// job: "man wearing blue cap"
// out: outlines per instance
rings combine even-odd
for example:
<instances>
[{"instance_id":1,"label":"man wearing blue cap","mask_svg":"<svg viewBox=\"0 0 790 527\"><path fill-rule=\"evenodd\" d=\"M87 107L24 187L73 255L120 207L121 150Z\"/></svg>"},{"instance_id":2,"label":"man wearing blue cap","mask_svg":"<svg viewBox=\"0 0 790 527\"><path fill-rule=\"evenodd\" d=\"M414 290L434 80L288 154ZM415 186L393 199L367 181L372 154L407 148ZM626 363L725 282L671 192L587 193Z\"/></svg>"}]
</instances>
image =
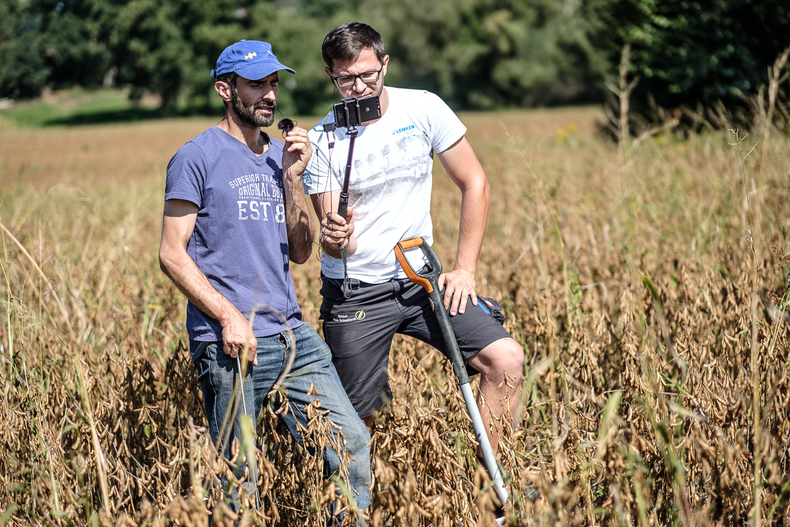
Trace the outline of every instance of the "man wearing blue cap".
<instances>
[{"instance_id":1,"label":"man wearing blue cap","mask_svg":"<svg viewBox=\"0 0 790 527\"><path fill-rule=\"evenodd\" d=\"M426 291L410 282L395 256L394 247L398 242L421 236L430 245L434 237L430 212L433 158L437 157L462 194L457 251L453 269L439 276L438 283L462 354L471 372L480 372L478 405L495 451L501 430L509 425L520 395L525 355L521 346L503 327L496 301L478 296L475 276L478 257L484 240L489 198L488 179L465 135L466 127L438 96L423 90L408 90L384 85L389 61L382 36L368 24L353 22L336 27L325 38L321 48L326 71L342 98L379 95L382 117L359 127L354 166L346 219L336 214L351 137L342 127L335 127L333 114L316 125L310 133L315 152L303 179L321 221L323 300L321 311L325 337L334 354L334 363L352 402L369 425L374 415L392 396L388 378L388 362L394 334L399 333L414 337L448 353ZM347 257L347 267L340 256L338 246L343 244ZM352 314L364 312L365 316L354 318Z\"/></svg>"},{"instance_id":2,"label":"man wearing blue cap","mask_svg":"<svg viewBox=\"0 0 790 527\"><path fill-rule=\"evenodd\" d=\"M369 433L346 396L331 360L330 350L309 324L303 322L290 272L290 261L303 264L311 254L315 230L305 202L301 178L313 150L305 130L297 127L286 134L284 144L260 130L273 124L280 71L296 72L278 61L268 43L242 40L223 50L211 75L216 78L215 89L226 105L225 118L181 147L168 164L159 266L188 298L187 321L191 356L197 370L211 437L221 452L230 460L233 441L242 439L241 414L250 415L253 424L275 382L286 393L291 406L281 416L291 432L301 442L298 427L307 427L307 406L318 402L332 425L332 443L344 445L351 459L345 472L339 459L343 452L327 447L324 454L329 471L344 475L361 511L370 504ZM245 485L255 494L254 469L253 480ZM242 390L233 392L238 382Z\"/></svg>"}]
</instances>

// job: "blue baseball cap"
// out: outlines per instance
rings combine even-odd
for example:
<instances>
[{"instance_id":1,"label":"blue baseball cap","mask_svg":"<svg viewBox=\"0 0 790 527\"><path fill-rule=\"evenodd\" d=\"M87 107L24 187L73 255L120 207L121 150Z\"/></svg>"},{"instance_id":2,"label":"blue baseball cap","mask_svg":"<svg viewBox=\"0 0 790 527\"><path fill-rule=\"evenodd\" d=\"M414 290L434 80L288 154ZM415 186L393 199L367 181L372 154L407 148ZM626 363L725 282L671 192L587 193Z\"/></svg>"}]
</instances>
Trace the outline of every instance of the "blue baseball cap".
<instances>
[{"instance_id":1,"label":"blue baseball cap","mask_svg":"<svg viewBox=\"0 0 790 527\"><path fill-rule=\"evenodd\" d=\"M271 44L265 42L242 40L227 47L218 58L215 69L211 71L211 76L216 78L227 73L234 72L247 80L256 80L264 78L279 70L285 70L295 75L295 70L280 63L272 52Z\"/></svg>"}]
</instances>

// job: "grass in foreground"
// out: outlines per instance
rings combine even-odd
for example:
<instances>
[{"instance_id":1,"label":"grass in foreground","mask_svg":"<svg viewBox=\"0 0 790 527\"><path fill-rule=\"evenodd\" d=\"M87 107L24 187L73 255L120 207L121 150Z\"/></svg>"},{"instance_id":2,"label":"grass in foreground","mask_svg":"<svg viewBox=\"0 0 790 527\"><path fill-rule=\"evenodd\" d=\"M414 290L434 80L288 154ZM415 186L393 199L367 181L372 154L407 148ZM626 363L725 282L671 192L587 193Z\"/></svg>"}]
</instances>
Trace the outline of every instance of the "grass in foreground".
<instances>
[{"instance_id":1,"label":"grass in foreground","mask_svg":"<svg viewBox=\"0 0 790 527\"><path fill-rule=\"evenodd\" d=\"M510 525L734 525L755 519L755 502L765 525L789 523L787 462L790 455L790 375L785 307L790 145L786 136L772 134L765 157L745 155L758 141L750 135L738 147L731 133L710 133L681 141L666 133L641 142L624 168L615 146L594 134L597 110L580 109L464 116L471 140L490 178L492 195L488 232L478 271L478 291L504 301L508 330L523 344L529 365L514 432L503 440L502 459L516 493L531 483L542 495L535 504L519 499L508 509ZM2 222L0 414L0 523L15 525L204 525L209 483L226 469L215 460L204 429L201 405L185 342L183 298L158 269L156 262L165 166L175 149L214 121L182 120L61 130L0 131L0 218ZM492 495L471 454L472 430L448 366L439 354L412 340L398 338L391 355L394 401L377 419L374 437L375 486L371 520L374 525L478 525L491 519ZM268 413L258 425L259 488L265 508L244 521L265 525L323 524L316 512L334 493L320 484L320 463L287 437L275 435L276 420ZM435 251L451 267L457 235L458 192L438 167L433 199ZM307 320L318 327L319 265L315 258L295 270L294 281ZM755 408L754 373L760 395Z\"/></svg>"}]
</instances>

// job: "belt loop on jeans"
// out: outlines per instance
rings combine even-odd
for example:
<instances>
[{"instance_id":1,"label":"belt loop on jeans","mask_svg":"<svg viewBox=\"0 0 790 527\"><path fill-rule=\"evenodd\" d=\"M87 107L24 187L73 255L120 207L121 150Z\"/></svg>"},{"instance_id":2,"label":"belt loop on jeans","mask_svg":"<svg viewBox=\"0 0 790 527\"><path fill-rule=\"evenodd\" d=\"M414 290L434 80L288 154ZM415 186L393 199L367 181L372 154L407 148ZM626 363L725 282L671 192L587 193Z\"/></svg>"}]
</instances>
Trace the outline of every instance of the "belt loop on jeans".
<instances>
[{"instance_id":1,"label":"belt loop on jeans","mask_svg":"<svg viewBox=\"0 0 790 527\"><path fill-rule=\"evenodd\" d=\"M291 347L292 343L291 344L291 339L288 331L283 331L279 333L279 341L285 346L286 350L285 354L287 355L288 351Z\"/></svg>"}]
</instances>

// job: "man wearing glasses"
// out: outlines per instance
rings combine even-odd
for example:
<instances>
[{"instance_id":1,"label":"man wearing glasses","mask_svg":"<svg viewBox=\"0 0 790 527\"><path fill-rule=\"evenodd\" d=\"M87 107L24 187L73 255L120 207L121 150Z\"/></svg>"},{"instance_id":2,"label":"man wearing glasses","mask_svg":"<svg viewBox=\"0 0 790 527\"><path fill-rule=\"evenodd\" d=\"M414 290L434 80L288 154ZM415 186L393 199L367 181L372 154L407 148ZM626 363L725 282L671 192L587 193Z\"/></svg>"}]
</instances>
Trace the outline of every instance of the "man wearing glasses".
<instances>
[{"instance_id":1,"label":"man wearing glasses","mask_svg":"<svg viewBox=\"0 0 790 527\"><path fill-rule=\"evenodd\" d=\"M392 397L387 375L389 351L395 332L416 337L445 353L443 341L426 292L409 281L395 258L394 247L399 241L420 237L432 244L430 205L434 151L462 194L459 241L454 269L438 278L458 342L471 373L481 373L478 403L495 452L501 427L513 425L504 418L513 414L521 386L524 351L492 315L492 308L475 292L475 269L485 232L489 194L487 178L465 135L466 128L441 98L427 91L384 87L389 56L385 54L383 39L370 25L352 22L333 29L323 41L322 53L327 73L343 98L380 95L381 117L357 128L349 190L348 212L345 219L336 214L351 142L346 128L334 127L332 113L308 132L315 151L302 178L321 222L322 268L323 279L321 316L326 340L332 350L333 361L351 401L361 418L371 427L374 413ZM348 281L344 281L345 267L338 248L342 244L346 253Z\"/></svg>"}]
</instances>

